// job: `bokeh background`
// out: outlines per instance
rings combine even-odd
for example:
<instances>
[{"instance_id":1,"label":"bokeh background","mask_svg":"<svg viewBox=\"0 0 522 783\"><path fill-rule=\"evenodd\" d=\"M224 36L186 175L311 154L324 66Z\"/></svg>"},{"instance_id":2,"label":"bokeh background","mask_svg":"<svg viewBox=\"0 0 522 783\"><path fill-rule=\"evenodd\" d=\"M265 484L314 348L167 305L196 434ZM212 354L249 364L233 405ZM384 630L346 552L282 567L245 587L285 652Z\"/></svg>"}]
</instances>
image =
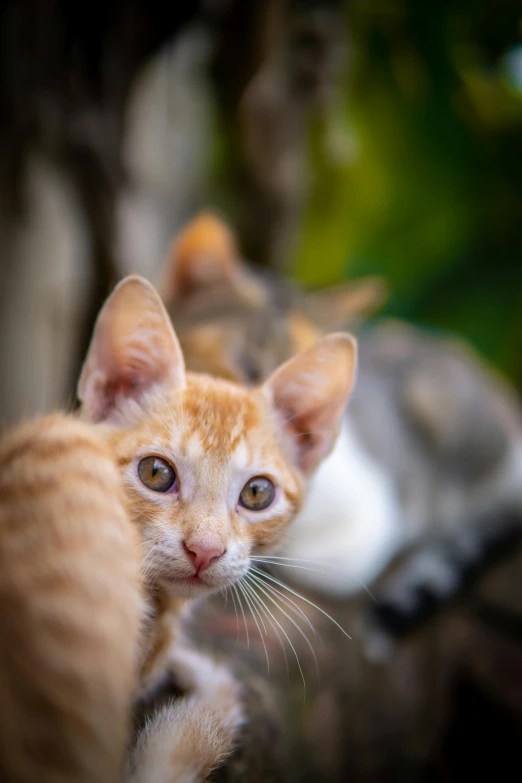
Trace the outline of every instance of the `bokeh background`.
<instances>
[{"instance_id":1,"label":"bokeh background","mask_svg":"<svg viewBox=\"0 0 522 783\"><path fill-rule=\"evenodd\" d=\"M0 329L1 417L9 421L72 399L75 375L98 307L116 279L131 270L157 277L170 238L200 207L218 208L237 230L245 257L258 264L269 265L311 287L376 272L388 278L391 295L383 311L437 329L458 331L522 388L522 42L522 12L518 1L439 0L435 5L408 0L353 0L345 2L286 2L282 0L214 0L172 3L112 0L99 7L44 0L4 2L0 11L1 82L0 87L0 212L1 254Z\"/></svg>"},{"instance_id":2,"label":"bokeh background","mask_svg":"<svg viewBox=\"0 0 522 783\"><path fill-rule=\"evenodd\" d=\"M59 406L73 406L75 383L98 309L118 278L134 270L157 281L172 236L202 208L217 209L235 228L245 258L312 288L375 273L387 278L391 294L380 314L401 317L435 331L456 332L468 340L522 391L522 7L519 0L315 0L107 0L102 4L52 0L3 0L0 9L0 423L9 422ZM513 587L522 572L519 562L502 576L502 599L495 610L474 599L402 647L390 665L377 673L355 648L331 644L332 662L313 700L303 703L300 682L297 699L306 731L293 737L298 749L316 745L327 756L334 738L323 735L322 714L343 713L347 729L336 738L339 759L344 754L359 774L339 774L341 780L457 781L481 772L508 780L507 767L519 765L522 730L522 632L520 591ZM257 746L267 758L276 748L269 727ZM255 763L235 779L254 783ZM299 780L317 780L307 767ZM390 758L390 775L378 775Z\"/></svg>"}]
</instances>

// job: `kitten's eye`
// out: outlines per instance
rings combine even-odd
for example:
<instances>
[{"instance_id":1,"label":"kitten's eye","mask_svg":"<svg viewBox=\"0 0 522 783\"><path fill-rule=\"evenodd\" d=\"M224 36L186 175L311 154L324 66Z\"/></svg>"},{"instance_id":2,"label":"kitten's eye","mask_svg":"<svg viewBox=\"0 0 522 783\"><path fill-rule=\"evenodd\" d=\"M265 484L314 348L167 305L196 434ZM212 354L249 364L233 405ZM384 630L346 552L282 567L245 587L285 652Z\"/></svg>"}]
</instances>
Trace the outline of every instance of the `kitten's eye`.
<instances>
[{"instance_id":1,"label":"kitten's eye","mask_svg":"<svg viewBox=\"0 0 522 783\"><path fill-rule=\"evenodd\" d=\"M275 496L275 489L274 485L268 478L259 476L251 479L247 482L240 493L239 502L245 508L252 511L260 511L269 507Z\"/></svg>"},{"instance_id":2,"label":"kitten's eye","mask_svg":"<svg viewBox=\"0 0 522 783\"><path fill-rule=\"evenodd\" d=\"M150 456L142 459L138 465L138 475L143 484L150 489L157 492L166 492L173 486L176 480L176 473L174 469L165 459L155 456Z\"/></svg>"}]
</instances>

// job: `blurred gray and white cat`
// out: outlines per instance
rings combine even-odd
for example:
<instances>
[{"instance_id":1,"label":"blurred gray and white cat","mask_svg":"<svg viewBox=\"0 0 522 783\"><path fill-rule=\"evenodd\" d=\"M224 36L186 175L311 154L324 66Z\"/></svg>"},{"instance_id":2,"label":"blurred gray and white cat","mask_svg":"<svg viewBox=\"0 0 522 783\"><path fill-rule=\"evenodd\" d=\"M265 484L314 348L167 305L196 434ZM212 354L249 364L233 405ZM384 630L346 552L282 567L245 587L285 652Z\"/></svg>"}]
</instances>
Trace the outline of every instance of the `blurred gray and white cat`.
<instances>
[{"instance_id":1,"label":"blurred gray and white cat","mask_svg":"<svg viewBox=\"0 0 522 783\"><path fill-rule=\"evenodd\" d=\"M499 546L522 532L522 428L517 402L509 390L465 345L435 338L403 324L389 322L360 334L361 362L355 397L347 412L343 430L332 455L316 477L312 493L286 550L289 556L323 561L332 568L330 575L309 571L298 572L300 579L314 587L343 596L374 581L395 555L402 554L402 565L378 587L372 613L395 635L409 630L438 606L456 595L476 569L484 568Z\"/></svg>"},{"instance_id":2,"label":"blurred gray and white cat","mask_svg":"<svg viewBox=\"0 0 522 783\"><path fill-rule=\"evenodd\" d=\"M330 595L349 596L373 583L397 554L405 555L403 565L386 583L379 594L388 611L382 622L418 617L429 606L453 597L469 574L504 537L522 529L522 416L512 390L462 342L432 336L402 323L389 321L360 331L360 364L356 389L335 448L316 474L307 502L280 556L297 559L291 571L294 580ZM351 324L383 300L382 284L373 278L322 293L304 294L248 267L241 260L228 227L208 213L195 219L174 242L164 276L163 292L190 368L244 381L256 381L283 359L316 339L321 332Z\"/></svg>"},{"instance_id":3,"label":"blurred gray and white cat","mask_svg":"<svg viewBox=\"0 0 522 783\"><path fill-rule=\"evenodd\" d=\"M370 583L399 548L428 532L454 529L464 546L473 547L474 521L503 506L522 510L522 429L517 407L507 388L462 345L436 339L403 324L389 323L361 334L361 362L355 399L347 412L344 429L333 453L315 480L316 494L303 514L301 528L290 545L294 556L319 558L340 567L335 580L316 574L303 577L315 585L345 593L357 587L357 582ZM308 533L321 517L323 533L320 542ZM442 590L445 575L440 572Z\"/></svg>"}]
</instances>

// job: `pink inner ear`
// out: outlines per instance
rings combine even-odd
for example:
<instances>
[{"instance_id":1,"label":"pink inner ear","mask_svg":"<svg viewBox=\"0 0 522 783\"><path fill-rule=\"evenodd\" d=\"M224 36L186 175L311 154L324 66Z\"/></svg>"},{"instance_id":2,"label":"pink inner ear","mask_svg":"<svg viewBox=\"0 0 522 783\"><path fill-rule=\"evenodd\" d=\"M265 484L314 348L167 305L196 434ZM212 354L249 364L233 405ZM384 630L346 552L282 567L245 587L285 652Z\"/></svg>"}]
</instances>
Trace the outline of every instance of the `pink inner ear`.
<instances>
[{"instance_id":1,"label":"pink inner ear","mask_svg":"<svg viewBox=\"0 0 522 783\"><path fill-rule=\"evenodd\" d=\"M330 447L329 435L332 436L332 425L325 425L323 418L329 406L328 402L318 401L314 407L298 415L289 406L282 414L284 431L291 438L295 451L295 458L300 469L307 473L314 469L325 453Z\"/></svg>"},{"instance_id":2,"label":"pink inner ear","mask_svg":"<svg viewBox=\"0 0 522 783\"><path fill-rule=\"evenodd\" d=\"M135 399L138 403L144 392L150 389L155 385L174 379L175 370L174 363L169 361L169 353L162 340L157 337L149 336L149 342L142 342L138 333L137 339L126 342L117 349L113 349L112 361L107 357L106 381L103 389L105 416L109 415L111 410L117 407L119 402L125 399Z\"/></svg>"},{"instance_id":3,"label":"pink inner ear","mask_svg":"<svg viewBox=\"0 0 522 783\"><path fill-rule=\"evenodd\" d=\"M139 357L138 350L132 351L130 345L127 349L129 354L121 358L118 366L114 368L114 374L108 374L108 378L105 389L105 395L108 401L115 403L118 396L123 397L135 397L139 394L139 390L153 383L158 372L154 373L150 362L147 362L146 357Z\"/></svg>"},{"instance_id":4,"label":"pink inner ear","mask_svg":"<svg viewBox=\"0 0 522 783\"><path fill-rule=\"evenodd\" d=\"M94 421L99 422L109 418L123 400L128 399L133 399L139 402L144 392L156 383L161 381L162 373L149 362L143 360L139 357L133 355L123 358L118 365L109 366L107 370L100 369L94 374L89 385L88 394L90 414Z\"/></svg>"},{"instance_id":5,"label":"pink inner ear","mask_svg":"<svg viewBox=\"0 0 522 783\"><path fill-rule=\"evenodd\" d=\"M280 367L265 384L273 404L280 417L283 430L290 437L296 462L304 472L311 472L332 448L338 433L341 419L353 384L356 364L356 344L350 336L339 333L330 335Z\"/></svg>"},{"instance_id":6,"label":"pink inner ear","mask_svg":"<svg viewBox=\"0 0 522 783\"><path fill-rule=\"evenodd\" d=\"M109 417L111 410L117 409L118 401L124 398L138 397L140 384L136 379L123 377L118 380L108 381L103 392L104 402L101 412L101 420Z\"/></svg>"},{"instance_id":7,"label":"pink inner ear","mask_svg":"<svg viewBox=\"0 0 522 783\"><path fill-rule=\"evenodd\" d=\"M106 303L97 321L86 361L79 381L78 392L86 413L91 419L98 422L110 417L125 399L141 403L144 392L156 386L184 385L184 364L180 348L163 305L151 284L141 278L129 277L120 283Z\"/></svg>"}]
</instances>

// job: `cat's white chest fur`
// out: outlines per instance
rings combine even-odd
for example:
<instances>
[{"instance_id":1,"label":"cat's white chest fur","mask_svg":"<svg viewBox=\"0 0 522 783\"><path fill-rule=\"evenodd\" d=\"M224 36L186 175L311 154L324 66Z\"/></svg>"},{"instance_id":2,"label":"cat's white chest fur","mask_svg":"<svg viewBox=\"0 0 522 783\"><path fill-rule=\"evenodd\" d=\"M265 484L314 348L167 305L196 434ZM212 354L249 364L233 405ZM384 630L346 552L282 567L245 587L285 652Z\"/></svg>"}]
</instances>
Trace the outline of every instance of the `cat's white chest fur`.
<instances>
[{"instance_id":1,"label":"cat's white chest fur","mask_svg":"<svg viewBox=\"0 0 522 783\"><path fill-rule=\"evenodd\" d=\"M296 578L312 587L343 595L360 590L375 578L401 545L403 536L399 522L399 506L394 487L382 469L362 448L346 418L334 450L322 464L313 478L304 507L292 526L282 554L288 557L298 558L315 562L293 564L314 570L291 569Z\"/></svg>"}]
</instances>

